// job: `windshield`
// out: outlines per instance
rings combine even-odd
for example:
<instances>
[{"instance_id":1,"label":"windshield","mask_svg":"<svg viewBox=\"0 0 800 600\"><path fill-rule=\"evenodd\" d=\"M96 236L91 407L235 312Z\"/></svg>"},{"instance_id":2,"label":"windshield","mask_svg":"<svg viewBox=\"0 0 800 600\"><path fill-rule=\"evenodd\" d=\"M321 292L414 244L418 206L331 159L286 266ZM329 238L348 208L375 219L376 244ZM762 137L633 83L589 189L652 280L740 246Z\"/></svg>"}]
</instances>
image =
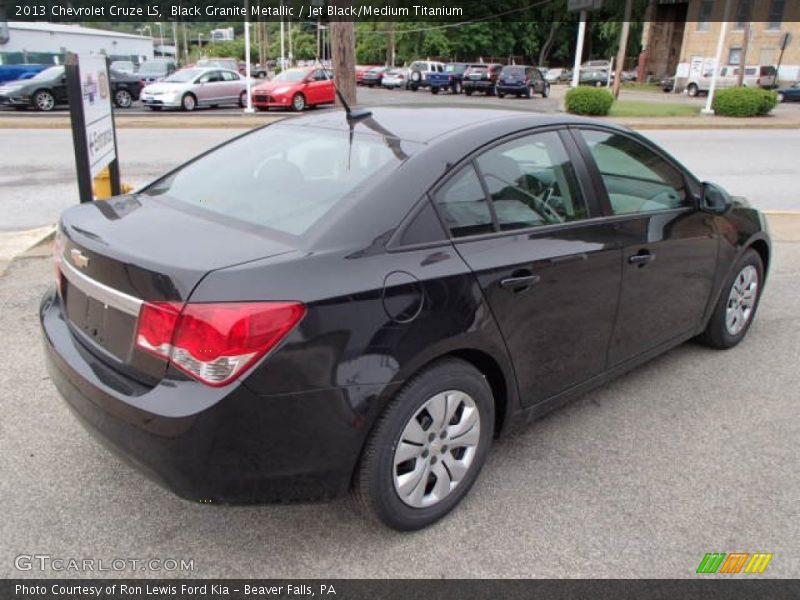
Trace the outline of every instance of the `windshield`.
<instances>
[{"instance_id":1,"label":"windshield","mask_svg":"<svg viewBox=\"0 0 800 600\"><path fill-rule=\"evenodd\" d=\"M383 137L359 134L353 136L350 146L350 132L294 126L271 126L242 137L194 161L144 190L143 195L158 196L163 195L198 208L293 235L301 235L318 222L338 203L350 197L377 172L399 164L400 159Z\"/></svg>"},{"instance_id":2,"label":"windshield","mask_svg":"<svg viewBox=\"0 0 800 600\"><path fill-rule=\"evenodd\" d=\"M185 70L178 71L163 80L165 82L187 82L192 81L206 71L202 69L183 69Z\"/></svg>"},{"instance_id":3,"label":"windshield","mask_svg":"<svg viewBox=\"0 0 800 600\"><path fill-rule=\"evenodd\" d=\"M64 66L53 66L42 71L29 79L36 80L48 80L60 76L64 71Z\"/></svg>"},{"instance_id":4,"label":"windshield","mask_svg":"<svg viewBox=\"0 0 800 600\"><path fill-rule=\"evenodd\" d=\"M156 74L166 73L168 69L166 63L147 62L142 65L139 70L140 74L144 73L145 74L151 73Z\"/></svg>"},{"instance_id":5,"label":"windshield","mask_svg":"<svg viewBox=\"0 0 800 600\"><path fill-rule=\"evenodd\" d=\"M302 81L306 76L308 72L304 70L298 69L290 69L285 71L284 71L274 77L272 81L287 81L291 82Z\"/></svg>"}]
</instances>

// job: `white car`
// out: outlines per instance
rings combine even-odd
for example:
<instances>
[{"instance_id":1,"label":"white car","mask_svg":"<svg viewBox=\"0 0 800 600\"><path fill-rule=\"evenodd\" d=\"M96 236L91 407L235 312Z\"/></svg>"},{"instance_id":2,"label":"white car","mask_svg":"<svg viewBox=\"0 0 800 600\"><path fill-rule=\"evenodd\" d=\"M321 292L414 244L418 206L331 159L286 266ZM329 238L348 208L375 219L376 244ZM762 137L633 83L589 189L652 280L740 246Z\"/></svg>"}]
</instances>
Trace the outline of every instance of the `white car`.
<instances>
[{"instance_id":1,"label":"white car","mask_svg":"<svg viewBox=\"0 0 800 600\"><path fill-rule=\"evenodd\" d=\"M392 68L383 75L382 82L382 86L387 89L402 88L406 86L407 81L406 74L406 70L401 68Z\"/></svg>"},{"instance_id":2,"label":"white car","mask_svg":"<svg viewBox=\"0 0 800 600\"><path fill-rule=\"evenodd\" d=\"M165 108L178 108L189 112L200 106L217 106L225 104L232 104L244 107L247 102L246 79L237 72L228 69L195 67L178 71L161 81L147 86L141 92L141 100L145 106L156 111Z\"/></svg>"},{"instance_id":3,"label":"white car","mask_svg":"<svg viewBox=\"0 0 800 600\"><path fill-rule=\"evenodd\" d=\"M743 81L744 87L758 87L771 88L775 86L776 68L768 65L760 66L746 66ZM686 84L686 93L692 97L709 92L713 71L708 69L700 76L690 77ZM736 86L738 82L739 66L728 65L721 67L715 87L722 89Z\"/></svg>"},{"instance_id":4,"label":"white car","mask_svg":"<svg viewBox=\"0 0 800 600\"><path fill-rule=\"evenodd\" d=\"M560 77L564 72L564 68L551 68L544 74L545 80L549 83L553 84L558 82Z\"/></svg>"}]
</instances>

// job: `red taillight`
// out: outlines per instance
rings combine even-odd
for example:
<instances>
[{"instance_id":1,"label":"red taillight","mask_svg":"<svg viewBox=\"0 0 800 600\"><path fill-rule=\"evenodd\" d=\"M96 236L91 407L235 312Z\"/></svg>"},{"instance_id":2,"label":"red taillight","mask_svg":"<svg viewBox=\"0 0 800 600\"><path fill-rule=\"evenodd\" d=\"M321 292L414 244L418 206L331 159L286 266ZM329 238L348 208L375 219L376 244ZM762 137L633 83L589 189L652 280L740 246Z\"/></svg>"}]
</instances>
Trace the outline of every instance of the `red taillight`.
<instances>
[{"instance_id":1,"label":"red taillight","mask_svg":"<svg viewBox=\"0 0 800 600\"><path fill-rule=\"evenodd\" d=\"M158 302L144 304L139 315L136 343L138 347L164 359L207 385L220 386L229 383L274 347L299 321L305 313L305 305L295 302L200 303L181 305L175 303Z\"/></svg>"}]
</instances>

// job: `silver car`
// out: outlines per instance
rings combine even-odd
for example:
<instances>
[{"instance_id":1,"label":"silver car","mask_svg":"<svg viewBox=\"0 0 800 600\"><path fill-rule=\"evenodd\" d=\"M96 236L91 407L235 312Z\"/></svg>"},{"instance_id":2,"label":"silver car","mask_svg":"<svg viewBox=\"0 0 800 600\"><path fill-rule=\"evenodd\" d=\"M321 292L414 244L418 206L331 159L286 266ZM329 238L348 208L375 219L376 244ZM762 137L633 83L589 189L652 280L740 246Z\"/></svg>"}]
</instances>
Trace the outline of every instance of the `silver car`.
<instances>
[{"instance_id":1,"label":"silver car","mask_svg":"<svg viewBox=\"0 0 800 600\"><path fill-rule=\"evenodd\" d=\"M160 110L166 107L191 111L200 106L209 106L214 107L226 104L232 104L244 107L247 102L246 79L235 71L213 67L207 68L189 68L178 71L161 81L147 86L141 91L141 101L152 110Z\"/></svg>"}]
</instances>

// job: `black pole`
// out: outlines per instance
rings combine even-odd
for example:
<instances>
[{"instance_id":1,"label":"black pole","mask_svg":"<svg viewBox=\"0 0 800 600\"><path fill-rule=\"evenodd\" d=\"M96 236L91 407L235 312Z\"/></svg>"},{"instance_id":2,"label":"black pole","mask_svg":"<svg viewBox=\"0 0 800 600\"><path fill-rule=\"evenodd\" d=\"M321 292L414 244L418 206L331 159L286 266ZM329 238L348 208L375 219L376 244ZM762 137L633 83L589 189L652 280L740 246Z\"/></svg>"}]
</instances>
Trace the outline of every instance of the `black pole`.
<instances>
[{"instance_id":1,"label":"black pole","mask_svg":"<svg viewBox=\"0 0 800 600\"><path fill-rule=\"evenodd\" d=\"M70 111L70 118L76 164L79 193L79 198L81 203L93 201L91 169L88 158L89 154L85 130L85 117L83 112L82 91L81 81L77 54L67 52L65 56L65 81Z\"/></svg>"},{"instance_id":2,"label":"black pole","mask_svg":"<svg viewBox=\"0 0 800 600\"><path fill-rule=\"evenodd\" d=\"M106 69L108 74L109 88L109 101L111 104L111 121L114 140L114 153L115 157L113 161L108 165L109 171L112 196L119 196L122 192L120 178L119 162L117 138L116 133L113 86L111 80L110 71L111 57L106 57Z\"/></svg>"}]
</instances>

